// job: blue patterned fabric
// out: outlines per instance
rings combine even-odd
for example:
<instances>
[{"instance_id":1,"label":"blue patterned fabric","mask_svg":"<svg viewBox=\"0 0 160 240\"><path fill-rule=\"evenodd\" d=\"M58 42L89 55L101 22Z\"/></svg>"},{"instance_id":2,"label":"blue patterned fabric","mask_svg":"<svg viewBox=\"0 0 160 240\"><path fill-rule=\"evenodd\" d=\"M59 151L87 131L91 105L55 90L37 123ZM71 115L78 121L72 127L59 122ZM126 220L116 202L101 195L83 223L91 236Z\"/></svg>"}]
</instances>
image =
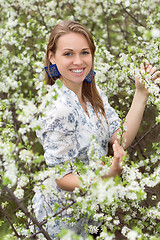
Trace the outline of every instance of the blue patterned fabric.
<instances>
[{"instance_id":1,"label":"blue patterned fabric","mask_svg":"<svg viewBox=\"0 0 160 240\"><path fill-rule=\"evenodd\" d=\"M87 164L89 164L87 153L93 135L94 135L99 144L98 155L99 153L99 158L106 155L108 151L108 143L112 135L120 126L120 120L114 109L109 105L107 96L98 88L100 94L104 103L105 111L107 119L107 123L104 117L99 114L99 117L104 125L101 124L94 111L91 104L87 101L87 110L89 114L89 118L79 102L75 93L63 85L62 86L61 91L51 111L46 113L45 116L40 119L41 130L37 131L37 135L44 149L44 157L46 162L49 167L53 167L58 164L62 164L68 160L73 161L77 158ZM39 191L37 191L33 200L36 217L41 221L47 216L53 214L52 207L56 202L60 202L56 196L56 194L46 194L46 196ZM59 232L61 228L65 226L63 222L58 221L49 223L45 226L53 240L55 235ZM61 199L65 200L63 196L64 191L58 188L54 180L50 181L48 180L43 184L52 188L54 193L56 191L60 193ZM72 169L68 169L66 174L72 171ZM58 84L53 86L58 89Z\"/></svg>"}]
</instances>

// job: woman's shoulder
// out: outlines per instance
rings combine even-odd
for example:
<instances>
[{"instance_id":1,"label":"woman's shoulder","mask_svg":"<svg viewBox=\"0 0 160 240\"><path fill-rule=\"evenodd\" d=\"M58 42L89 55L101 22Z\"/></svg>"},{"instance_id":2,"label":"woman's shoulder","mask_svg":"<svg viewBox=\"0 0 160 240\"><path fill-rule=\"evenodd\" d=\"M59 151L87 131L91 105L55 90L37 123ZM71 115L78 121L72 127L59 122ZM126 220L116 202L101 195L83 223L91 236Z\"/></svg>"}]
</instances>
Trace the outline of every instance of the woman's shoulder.
<instances>
[{"instance_id":1,"label":"woman's shoulder","mask_svg":"<svg viewBox=\"0 0 160 240\"><path fill-rule=\"evenodd\" d=\"M57 94L56 99L52 99L52 100L49 104L49 108L47 108L44 115L49 117L55 115L53 116L62 115L68 114L74 110L75 104L75 100L73 95L72 97L71 90L68 89L63 85L60 87L55 84L54 89Z\"/></svg>"},{"instance_id":2,"label":"woman's shoulder","mask_svg":"<svg viewBox=\"0 0 160 240\"><path fill-rule=\"evenodd\" d=\"M55 101L51 108L46 111L43 115L43 116L39 118L39 123L43 130L49 130L51 127L53 130L53 126L57 126L57 127L61 125L70 127L74 127L77 117L76 119L76 115L77 115L74 107L69 100L68 102L66 97L62 96L60 98Z\"/></svg>"},{"instance_id":3,"label":"woman's shoulder","mask_svg":"<svg viewBox=\"0 0 160 240\"><path fill-rule=\"evenodd\" d=\"M53 107L50 111L46 112L40 120L43 125L47 125L52 122L52 123L54 122L58 122L58 121L62 123L66 122L67 120L72 118L73 119L72 115L73 116L75 116L74 111L74 109L68 106L64 102L58 101ZM74 118L75 120L75 117Z\"/></svg>"},{"instance_id":4,"label":"woman's shoulder","mask_svg":"<svg viewBox=\"0 0 160 240\"><path fill-rule=\"evenodd\" d=\"M54 105L53 109L45 114L41 117L39 119L39 130L36 131L36 133L39 138L39 139L43 139L43 135L47 132L53 132L53 130L62 131L66 130L69 131L75 129L77 124L76 117L72 110L73 109L68 108L64 103L64 105L59 103L59 104Z\"/></svg>"}]
</instances>

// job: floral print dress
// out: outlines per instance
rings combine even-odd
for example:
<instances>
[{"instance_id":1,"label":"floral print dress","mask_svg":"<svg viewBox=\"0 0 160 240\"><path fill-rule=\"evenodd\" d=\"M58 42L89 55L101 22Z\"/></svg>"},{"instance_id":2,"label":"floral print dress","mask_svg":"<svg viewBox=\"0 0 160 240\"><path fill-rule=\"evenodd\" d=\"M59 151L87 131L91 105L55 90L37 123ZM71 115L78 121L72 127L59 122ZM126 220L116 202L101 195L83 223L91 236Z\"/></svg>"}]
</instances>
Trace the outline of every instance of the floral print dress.
<instances>
[{"instance_id":1,"label":"floral print dress","mask_svg":"<svg viewBox=\"0 0 160 240\"><path fill-rule=\"evenodd\" d=\"M47 165L52 168L63 163L68 160L73 162L78 159L86 164L89 164L87 153L89 148L91 139L94 135L99 146L99 149L96 149L100 158L108 153L108 143L112 135L120 126L120 120L114 109L109 105L107 96L98 88L99 93L103 101L107 120L99 114L100 121L95 113L91 104L87 101L87 109L89 116L86 113L79 102L76 94L63 85L60 90L58 84L55 83L54 87L59 93L56 103L53 104L53 108L40 119L40 124L41 130L37 131L37 135L44 149L44 157ZM63 195L65 191L61 190L55 183L54 179L48 179L43 183L47 188L51 189L52 193L45 192L46 194L39 190L37 190L33 199L33 203L35 214L38 220L41 221L47 217L53 215L53 207L55 203L61 204L60 202L65 200ZM59 220L55 221L53 220L46 223L46 228L52 239L55 239L55 236L65 224ZM72 169L68 169L66 173L72 172ZM54 193L58 192L59 197ZM65 211L64 213L61 215L65 215ZM75 226L75 231L77 232Z\"/></svg>"}]
</instances>

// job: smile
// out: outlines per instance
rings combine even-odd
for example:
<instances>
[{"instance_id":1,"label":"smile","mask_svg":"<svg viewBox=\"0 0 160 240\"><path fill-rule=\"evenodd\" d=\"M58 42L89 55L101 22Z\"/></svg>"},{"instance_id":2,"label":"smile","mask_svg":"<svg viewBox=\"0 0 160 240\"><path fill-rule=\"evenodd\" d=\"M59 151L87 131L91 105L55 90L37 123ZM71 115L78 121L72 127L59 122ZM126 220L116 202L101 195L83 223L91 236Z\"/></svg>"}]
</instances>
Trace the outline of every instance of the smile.
<instances>
[{"instance_id":1,"label":"smile","mask_svg":"<svg viewBox=\"0 0 160 240\"><path fill-rule=\"evenodd\" d=\"M73 70L74 69L70 70L74 73L80 74L81 73L85 70L83 69L75 69Z\"/></svg>"}]
</instances>

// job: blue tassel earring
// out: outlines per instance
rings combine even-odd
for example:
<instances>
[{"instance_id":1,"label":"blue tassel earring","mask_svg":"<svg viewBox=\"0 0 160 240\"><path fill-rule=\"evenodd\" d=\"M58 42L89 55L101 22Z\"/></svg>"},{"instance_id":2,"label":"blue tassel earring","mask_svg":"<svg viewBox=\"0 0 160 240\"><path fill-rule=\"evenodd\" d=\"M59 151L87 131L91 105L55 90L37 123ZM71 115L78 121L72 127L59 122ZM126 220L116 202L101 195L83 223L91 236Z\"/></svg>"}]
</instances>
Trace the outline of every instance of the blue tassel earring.
<instances>
[{"instance_id":1,"label":"blue tassel earring","mask_svg":"<svg viewBox=\"0 0 160 240\"><path fill-rule=\"evenodd\" d=\"M91 83L94 78L95 74L97 73L95 72L91 69L88 75L86 76L85 81L88 81L86 82Z\"/></svg>"},{"instance_id":2,"label":"blue tassel earring","mask_svg":"<svg viewBox=\"0 0 160 240\"><path fill-rule=\"evenodd\" d=\"M49 78L52 78L61 76L61 75L56 65L57 64L52 64L54 65L49 65L49 68L48 66L44 67L45 70Z\"/></svg>"}]
</instances>

